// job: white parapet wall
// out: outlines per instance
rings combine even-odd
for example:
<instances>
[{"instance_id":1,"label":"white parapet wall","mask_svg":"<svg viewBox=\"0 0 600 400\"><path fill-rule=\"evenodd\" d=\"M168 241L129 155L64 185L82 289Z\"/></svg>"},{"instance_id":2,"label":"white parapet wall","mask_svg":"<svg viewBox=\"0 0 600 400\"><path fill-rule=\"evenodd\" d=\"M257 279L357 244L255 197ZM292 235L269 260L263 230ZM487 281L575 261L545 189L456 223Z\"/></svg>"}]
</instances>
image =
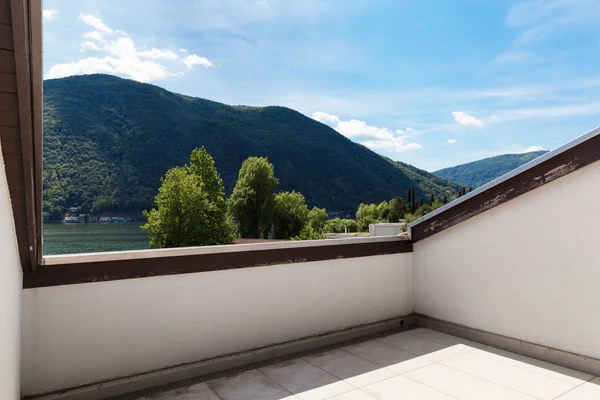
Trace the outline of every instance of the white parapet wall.
<instances>
[{"instance_id":1,"label":"white parapet wall","mask_svg":"<svg viewBox=\"0 0 600 400\"><path fill-rule=\"evenodd\" d=\"M0 148L0 399L13 400L20 398L20 367L21 301L22 273L19 259L14 221L13 216L1 147Z\"/></svg>"},{"instance_id":2,"label":"white parapet wall","mask_svg":"<svg viewBox=\"0 0 600 400\"><path fill-rule=\"evenodd\" d=\"M145 372L183 363L195 361L411 314L413 308L411 253L396 254L220 271L28 289L23 291L23 370L22 387L24 395L37 394Z\"/></svg>"},{"instance_id":3,"label":"white parapet wall","mask_svg":"<svg viewBox=\"0 0 600 400\"><path fill-rule=\"evenodd\" d=\"M413 245L415 312L446 321L586 356L600 359L600 245L600 162L596 162L421 241Z\"/></svg>"}]
</instances>

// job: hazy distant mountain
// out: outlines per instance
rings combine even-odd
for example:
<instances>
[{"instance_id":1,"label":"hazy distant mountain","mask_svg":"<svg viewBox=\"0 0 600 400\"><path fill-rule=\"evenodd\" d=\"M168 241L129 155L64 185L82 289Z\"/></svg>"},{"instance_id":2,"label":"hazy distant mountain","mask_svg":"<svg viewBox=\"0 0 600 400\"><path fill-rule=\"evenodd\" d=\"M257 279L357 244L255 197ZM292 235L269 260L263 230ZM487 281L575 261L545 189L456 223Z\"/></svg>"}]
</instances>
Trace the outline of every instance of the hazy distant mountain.
<instances>
[{"instance_id":1,"label":"hazy distant mountain","mask_svg":"<svg viewBox=\"0 0 600 400\"><path fill-rule=\"evenodd\" d=\"M538 151L534 152L519 154L507 154L488 158L436 171L433 174L450 181L475 188L481 186L530 161L546 153L548 151Z\"/></svg>"},{"instance_id":2,"label":"hazy distant mountain","mask_svg":"<svg viewBox=\"0 0 600 400\"><path fill-rule=\"evenodd\" d=\"M214 158L228 193L233 189L242 160L250 156L266 156L274 164L276 176L280 179L279 190L295 190L303 193L309 204L327 208L331 212L353 214L360 202L379 202L405 193L415 184L417 198L425 198L431 191L437 196L455 194L458 186L442 180L418 169L397 168L374 152L349 140L331 128L286 107L262 107L232 106L173 93L156 86L105 75L87 75L44 81L44 211L57 219L68 206L83 206L96 212L113 211L136 213L151 207L162 177L169 168L185 164L194 148L204 146Z\"/></svg>"}]
</instances>

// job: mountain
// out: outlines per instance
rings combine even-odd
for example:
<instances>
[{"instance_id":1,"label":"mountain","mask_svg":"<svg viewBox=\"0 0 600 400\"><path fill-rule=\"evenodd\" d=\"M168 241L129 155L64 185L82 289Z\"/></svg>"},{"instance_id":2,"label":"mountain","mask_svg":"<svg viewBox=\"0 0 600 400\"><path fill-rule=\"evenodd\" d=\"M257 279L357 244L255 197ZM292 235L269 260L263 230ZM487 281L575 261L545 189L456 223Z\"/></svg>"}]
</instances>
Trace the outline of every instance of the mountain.
<instances>
[{"instance_id":1,"label":"mountain","mask_svg":"<svg viewBox=\"0 0 600 400\"><path fill-rule=\"evenodd\" d=\"M151 207L162 177L169 168L185 164L194 148L204 146L213 157L229 195L235 184L242 161L250 156L265 156L273 163L276 175L280 180L279 190L295 190L303 193L309 204L327 208L330 213L353 214L360 202L379 202L407 192L408 188L416 186L416 198L425 198L432 190L436 196L456 193L458 186L441 180L423 171L413 169L410 173L393 165L370 150L349 140L331 128L288 108L274 106L264 107L232 106L170 92L156 86L105 75L86 75L44 81L44 211L47 218L59 219L68 207L79 206L96 214L112 212L135 215Z\"/></svg>"},{"instance_id":2,"label":"mountain","mask_svg":"<svg viewBox=\"0 0 600 400\"><path fill-rule=\"evenodd\" d=\"M475 188L483 185L521 166L546 153L548 151L537 151L521 154L507 154L488 158L436 171L432 173L444 179Z\"/></svg>"},{"instance_id":3,"label":"mountain","mask_svg":"<svg viewBox=\"0 0 600 400\"><path fill-rule=\"evenodd\" d=\"M449 181L419 168L399 161L395 161L383 156L382 157L387 161L393 165L401 171L419 187L426 192L435 194L437 198L441 194L447 196L448 198L452 197L447 193L447 188Z\"/></svg>"}]
</instances>

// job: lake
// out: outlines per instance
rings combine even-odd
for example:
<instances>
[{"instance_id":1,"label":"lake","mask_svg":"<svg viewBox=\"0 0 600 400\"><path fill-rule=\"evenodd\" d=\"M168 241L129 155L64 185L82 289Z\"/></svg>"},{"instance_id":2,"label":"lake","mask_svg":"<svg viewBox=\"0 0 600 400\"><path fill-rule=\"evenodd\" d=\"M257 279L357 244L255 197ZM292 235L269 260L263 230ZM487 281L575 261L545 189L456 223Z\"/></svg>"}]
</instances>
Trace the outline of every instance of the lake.
<instances>
[{"instance_id":1,"label":"lake","mask_svg":"<svg viewBox=\"0 0 600 400\"><path fill-rule=\"evenodd\" d=\"M55 223L45 223L43 227L43 254L48 255L82 253L116 251L147 249L149 240L147 232L140 228L141 223L75 223L71 224Z\"/></svg>"}]
</instances>

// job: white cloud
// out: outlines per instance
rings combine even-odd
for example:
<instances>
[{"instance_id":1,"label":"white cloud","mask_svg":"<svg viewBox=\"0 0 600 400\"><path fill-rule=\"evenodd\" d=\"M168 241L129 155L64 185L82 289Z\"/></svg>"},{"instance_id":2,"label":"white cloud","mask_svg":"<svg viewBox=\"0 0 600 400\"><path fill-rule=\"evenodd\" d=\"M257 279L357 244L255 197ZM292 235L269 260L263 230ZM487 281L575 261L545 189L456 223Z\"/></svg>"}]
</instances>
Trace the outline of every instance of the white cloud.
<instances>
[{"instance_id":1,"label":"white cloud","mask_svg":"<svg viewBox=\"0 0 600 400\"><path fill-rule=\"evenodd\" d=\"M416 130L410 127L406 127L406 129L405 130L399 129L396 130L396 133L401 134L409 133L414 132Z\"/></svg>"},{"instance_id":2,"label":"white cloud","mask_svg":"<svg viewBox=\"0 0 600 400\"><path fill-rule=\"evenodd\" d=\"M338 116L319 111L312 114L312 118L333 128L343 135L349 138L368 138L371 140L361 141L358 142L374 150L384 150L396 152L402 152L417 149L423 146L416 143L406 143L408 138L401 130L397 130L398 135L394 134L389 128L382 128L369 125L364 121L353 119L342 121Z\"/></svg>"},{"instance_id":3,"label":"white cloud","mask_svg":"<svg viewBox=\"0 0 600 400\"><path fill-rule=\"evenodd\" d=\"M91 57L74 62L62 64L57 64L51 67L46 77L47 79L66 77L66 76L97 73L104 73L124 76L142 82L148 82L169 76L169 73L164 66L156 62L148 60L142 60L137 54L133 41L128 38L118 38L117 40L110 43L105 50L110 54L102 58L96 57Z\"/></svg>"},{"instance_id":4,"label":"white cloud","mask_svg":"<svg viewBox=\"0 0 600 400\"><path fill-rule=\"evenodd\" d=\"M399 153L411 150L416 150L424 147L420 144L416 143L402 143L402 141L388 140L381 141L365 141L360 143L373 150L385 150Z\"/></svg>"},{"instance_id":5,"label":"white cloud","mask_svg":"<svg viewBox=\"0 0 600 400\"><path fill-rule=\"evenodd\" d=\"M537 145L533 146L530 146L519 152L523 153L526 153L538 151L547 150L542 146Z\"/></svg>"},{"instance_id":6,"label":"white cloud","mask_svg":"<svg viewBox=\"0 0 600 400\"><path fill-rule=\"evenodd\" d=\"M100 19L92 15L85 15L81 14L78 18L88 25L101 32L107 34L112 35L113 33L112 29L108 28Z\"/></svg>"},{"instance_id":7,"label":"white cloud","mask_svg":"<svg viewBox=\"0 0 600 400\"><path fill-rule=\"evenodd\" d=\"M181 48L178 50L182 53L187 54L188 52L188 50L184 48Z\"/></svg>"},{"instance_id":8,"label":"white cloud","mask_svg":"<svg viewBox=\"0 0 600 400\"><path fill-rule=\"evenodd\" d=\"M143 58L156 59L161 59L174 60L178 59L178 55L172 51L167 49L159 49L154 48L144 51L138 52L138 56Z\"/></svg>"},{"instance_id":9,"label":"white cloud","mask_svg":"<svg viewBox=\"0 0 600 400\"><path fill-rule=\"evenodd\" d=\"M90 31L92 32L87 32L82 35L84 39L90 39L98 41L103 41L103 36L101 32L97 31Z\"/></svg>"},{"instance_id":10,"label":"white cloud","mask_svg":"<svg viewBox=\"0 0 600 400\"><path fill-rule=\"evenodd\" d=\"M43 16L43 21L47 21L55 19L56 15L60 12L54 9L43 9L43 13L42 18Z\"/></svg>"},{"instance_id":11,"label":"white cloud","mask_svg":"<svg viewBox=\"0 0 600 400\"><path fill-rule=\"evenodd\" d=\"M177 70L177 64L181 68L183 63L189 69L196 65L201 65L207 68L213 65L208 59L194 54L189 54L184 58L180 58L179 54L172 50L155 48L146 49L144 45L139 51L134 41L123 31L119 30L114 31L104 24L99 18L89 15L80 15L79 19L96 30L84 33L81 45L82 50L92 50L104 53L102 57L90 57L67 63L53 65L46 75L47 79L58 78L75 75L98 73L112 74L122 76L143 82L149 82L170 77L178 77L183 76L182 72Z\"/></svg>"},{"instance_id":12,"label":"white cloud","mask_svg":"<svg viewBox=\"0 0 600 400\"><path fill-rule=\"evenodd\" d=\"M454 144L458 141L455 139L448 139L447 142L449 144Z\"/></svg>"},{"instance_id":13,"label":"white cloud","mask_svg":"<svg viewBox=\"0 0 600 400\"><path fill-rule=\"evenodd\" d=\"M339 124L340 120L338 116L330 114L323 112L317 111L312 114L312 118L318 121L335 129Z\"/></svg>"},{"instance_id":14,"label":"white cloud","mask_svg":"<svg viewBox=\"0 0 600 400\"><path fill-rule=\"evenodd\" d=\"M206 68L214 67L213 66L213 65L207 58L198 56L199 55L194 54L186 56L182 61L186 66L191 69L193 65L200 65Z\"/></svg>"},{"instance_id":15,"label":"white cloud","mask_svg":"<svg viewBox=\"0 0 600 400\"><path fill-rule=\"evenodd\" d=\"M82 43L81 42L81 46L82 50L88 50L101 51L101 50L96 43L90 41L86 41Z\"/></svg>"},{"instance_id":16,"label":"white cloud","mask_svg":"<svg viewBox=\"0 0 600 400\"><path fill-rule=\"evenodd\" d=\"M464 112L456 111L451 113L456 123L468 127L473 127L480 128L484 126L484 123L480 120Z\"/></svg>"}]
</instances>

